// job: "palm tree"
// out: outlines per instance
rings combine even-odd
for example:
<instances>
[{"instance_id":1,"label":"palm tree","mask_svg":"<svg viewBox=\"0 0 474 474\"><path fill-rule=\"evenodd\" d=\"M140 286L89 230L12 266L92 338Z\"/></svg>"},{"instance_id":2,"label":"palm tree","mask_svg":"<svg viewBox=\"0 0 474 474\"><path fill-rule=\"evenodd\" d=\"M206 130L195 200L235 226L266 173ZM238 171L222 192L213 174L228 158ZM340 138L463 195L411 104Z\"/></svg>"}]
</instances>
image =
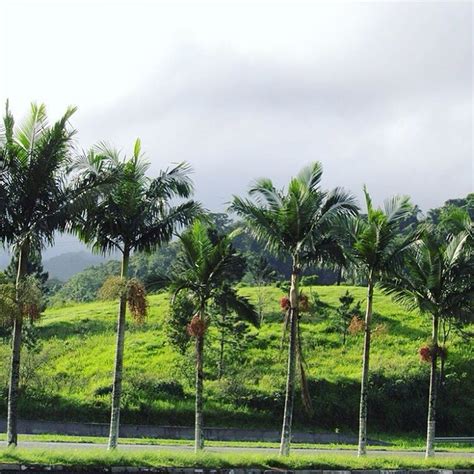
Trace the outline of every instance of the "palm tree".
<instances>
[{"instance_id":1,"label":"palm tree","mask_svg":"<svg viewBox=\"0 0 474 474\"><path fill-rule=\"evenodd\" d=\"M143 159L140 142L137 138L131 158L122 157L120 153L104 144L99 145L84 156L80 168L86 176L95 176L110 173L117 177L104 192L97 192L95 203L87 208L76 222L75 230L79 237L95 251L103 253L118 251L122 254L121 277L125 289L128 275L129 259L132 252L137 251L149 252L170 241L176 229L189 224L200 211L200 206L192 200L173 205L169 202L174 198L187 198L192 194L193 186L189 176L190 168L185 162L161 172L157 178L149 179L146 174L149 164ZM119 299L112 397L110 431L108 447L113 450L117 446L123 371L123 362L127 295L124 289Z\"/></svg>"},{"instance_id":2,"label":"palm tree","mask_svg":"<svg viewBox=\"0 0 474 474\"><path fill-rule=\"evenodd\" d=\"M231 242L236 232L226 235L217 235L213 230L198 219L189 230L180 236L181 252L172 270L171 283L170 287L173 292L173 303L178 294L185 292L193 301L196 312L188 326L188 333L195 338L196 371L195 386L195 452L204 448L203 423L203 352L205 335L209 322L208 307L209 303L213 298L215 304L222 306L224 310L232 310L241 318L257 326L259 322L257 312L247 299L239 295L228 283L238 255L233 247Z\"/></svg>"},{"instance_id":3,"label":"palm tree","mask_svg":"<svg viewBox=\"0 0 474 474\"><path fill-rule=\"evenodd\" d=\"M411 211L411 205L407 197L396 196L386 201L383 209L375 209L366 188L364 188L367 211L367 216L355 218L345 223L344 229L345 237L352 248L347 246L351 259L362 271L363 275L367 282L367 296L365 320L364 341L360 400L359 425L358 456L366 455L367 431L368 384L371 338L371 326L373 307L373 295L375 286L382 276L394 270L403 260L404 255L417 238L415 233L400 233L400 223L409 216Z\"/></svg>"},{"instance_id":4,"label":"palm tree","mask_svg":"<svg viewBox=\"0 0 474 474\"><path fill-rule=\"evenodd\" d=\"M0 241L13 246L17 258L16 283L16 300L19 305L22 298L22 288L25 282L32 252L39 252L46 244L52 244L56 232L64 230L72 214L71 207L77 190L67 184L68 168L70 161L71 143L74 131L69 128L68 121L76 109L69 108L60 120L49 126L45 106L32 104L29 115L22 125L16 126L7 102L3 132L0 139L0 205L3 209L0 225ZM7 423L7 441L9 446L17 446L17 412L21 345L23 318L26 315L19 312L12 317L12 352L8 396Z\"/></svg>"},{"instance_id":5,"label":"palm tree","mask_svg":"<svg viewBox=\"0 0 474 474\"><path fill-rule=\"evenodd\" d=\"M436 415L437 389L437 362L439 354L438 337L439 325L442 320L451 319L460 321L472 319L474 312L474 280L472 276L474 272L474 256L472 244L472 223L470 231L462 231L456 235L452 235L446 240L435 236L435 230L431 228L424 232L423 240L419 242L416 248L408 255L404 270L398 272L395 278L384 280L383 287L387 293L393 296L395 301L402 303L410 310L418 309L421 313L431 316L432 322L431 343L429 349L429 358L431 362L428 409L427 424L426 457L434 456L434 446Z\"/></svg>"},{"instance_id":6,"label":"palm tree","mask_svg":"<svg viewBox=\"0 0 474 474\"><path fill-rule=\"evenodd\" d=\"M276 189L270 179L258 179L249 192L251 199L233 198L231 209L242 217L252 235L270 251L276 255L291 259L292 267L290 283L289 306L287 317L289 332L289 341L285 404L280 449L280 455L289 455L295 387L296 359L300 353L298 340L299 322L299 278L304 267L312 263L332 263L341 258L341 248L333 232L333 225L336 219L345 216L355 214L358 210L351 195L338 188L328 192L320 189L322 170L321 164L317 162L301 170L297 177L291 179L286 192ZM300 359L299 365L301 376L303 365Z\"/></svg>"}]
</instances>

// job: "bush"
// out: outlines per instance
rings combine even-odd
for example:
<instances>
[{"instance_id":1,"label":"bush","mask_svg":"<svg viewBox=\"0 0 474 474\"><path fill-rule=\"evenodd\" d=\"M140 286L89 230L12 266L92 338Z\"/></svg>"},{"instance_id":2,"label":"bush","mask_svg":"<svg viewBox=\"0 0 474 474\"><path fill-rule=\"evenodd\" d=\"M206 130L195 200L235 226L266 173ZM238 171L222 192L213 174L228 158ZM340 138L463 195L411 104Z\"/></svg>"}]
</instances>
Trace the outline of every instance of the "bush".
<instances>
[{"instance_id":1,"label":"bush","mask_svg":"<svg viewBox=\"0 0 474 474\"><path fill-rule=\"evenodd\" d=\"M318 279L319 279L318 275L306 275L308 276L303 276L301 279L301 285L306 286L314 286L318 284Z\"/></svg>"}]
</instances>

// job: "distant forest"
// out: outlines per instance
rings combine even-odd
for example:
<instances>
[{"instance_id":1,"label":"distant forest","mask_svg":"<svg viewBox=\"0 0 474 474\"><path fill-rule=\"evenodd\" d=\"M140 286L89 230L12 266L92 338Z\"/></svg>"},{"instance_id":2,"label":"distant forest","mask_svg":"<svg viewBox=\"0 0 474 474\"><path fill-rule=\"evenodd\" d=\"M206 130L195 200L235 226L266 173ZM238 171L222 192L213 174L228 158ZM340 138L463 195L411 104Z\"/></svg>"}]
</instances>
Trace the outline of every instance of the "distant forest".
<instances>
[{"instance_id":1,"label":"distant forest","mask_svg":"<svg viewBox=\"0 0 474 474\"><path fill-rule=\"evenodd\" d=\"M37 275L44 286L48 306L61 305L70 301L85 302L97 299L99 290L108 277L119 274L121 263L117 260L110 260L100 264L91 266L72 276L66 283L51 277L44 270L41 260L38 256L29 263L29 272ZM244 285L259 285L275 283L288 278L290 273L290 263L282 259L277 259L246 233L242 232L234 241L234 245L241 255L241 265L236 276ZM469 214L472 220L474 216L474 193L470 193L465 198L449 199L440 207L429 210L424 216L418 206L414 206L411 216L400 225L403 231L426 221L444 229L444 234L455 233L463 215ZM140 279L145 283L149 292L161 290L160 275L166 275L175 260L179 248L175 241L150 254L136 253L130 259L130 276ZM306 269L304 276L313 283L328 285L344 283L363 284L356 276L335 267L315 267ZM208 215L219 233L228 233L241 225L239 221L234 221L227 213L215 213ZM5 279L13 280L16 273L16 258L0 275L0 280ZM79 265L81 262L74 262L65 254L64 265ZM74 254L80 259L91 257L89 261L95 258L83 252ZM55 265L60 267L61 257L55 257Z\"/></svg>"}]
</instances>

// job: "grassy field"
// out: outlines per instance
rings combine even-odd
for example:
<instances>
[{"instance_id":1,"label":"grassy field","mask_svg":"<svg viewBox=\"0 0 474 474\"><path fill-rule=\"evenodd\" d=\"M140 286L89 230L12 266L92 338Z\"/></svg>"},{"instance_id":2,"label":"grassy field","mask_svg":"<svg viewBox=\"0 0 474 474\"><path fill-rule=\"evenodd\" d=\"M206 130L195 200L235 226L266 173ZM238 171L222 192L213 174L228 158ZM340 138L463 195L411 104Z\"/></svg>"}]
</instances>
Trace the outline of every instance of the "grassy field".
<instances>
[{"instance_id":1,"label":"grassy field","mask_svg":"<svg viewBox=\"0 0 474 474\"><path fill-rule=\"evenodd\" d=\"M111 466L173 467L228 468L235 468L242 467L262 469L280 468L281 469L407 469L411 468L424 469L436 468L449 469L474 469L474 461L470 459L458 458L438 457L428 460L406 456L391 456L358 458L353 455L339 454L303 455L299 453L288 457L279 457L275 455L229 453L221 454L205 452L201 454L169 452L164 451L154 452L128 452L120 451L112 452L96 449L75 451L55 449L49 451L33 449L26 450L22 449L0 449L0 463L57 464L69 466Z\"/></svg>"},{"instance_id":2,"label":"grassy field","mask_svg":"<svg viewBox=\"0 0 474 474\"><path fill-rule=\"evenodd\" d=\"M21 417L28 418L107 422L115 338L116 302L94 302L47 310L38 327L38 342L23 351ZM242 288L241 292L256 302L259 295L264 302L264 324L259 330L252 328L228 344L235 348L226 350L226 368L223 379L217 379L218 331L211 327L206 343L205 421L208 425L219 426L278 427L283 399L286 353L281 349L282 315L278 304L283 291L274 287ZM417 352L430 333L429 320L415 313L409 313L377 291L374 300L374 334L371 363L372 377L369 423L372 432L410 432L419 437L423 437L428 381L428 365L420 363ZM128 322L125 352L125 375L122 419L124 423L155 423L163 425L192 425L194 416L193 383L194 372L192 346L183 356L169 344L164 329L168 303L168 295L151 295L148 321L142 327ZM331 320L339 297L349 288L357 300L364 301L365 289L357 287L320 286L304 289L311 296L317 293L323 303L316 312L302 317L303 340L314 410L311 416L305 415L298 398L295 410L295 427L317 431L340 430L348 431L356 429L362 340L362 334L350 335L345 347ZM474 387L472 362L474 349L454 335L450 339L445 394L442 389L439 411L440 434L467 435L474 424L474 397L468 397ZM0 344L0 386L7 386L8 344ZM5 413L4 401L1 410Z\"/></svg>"}]
</instances>

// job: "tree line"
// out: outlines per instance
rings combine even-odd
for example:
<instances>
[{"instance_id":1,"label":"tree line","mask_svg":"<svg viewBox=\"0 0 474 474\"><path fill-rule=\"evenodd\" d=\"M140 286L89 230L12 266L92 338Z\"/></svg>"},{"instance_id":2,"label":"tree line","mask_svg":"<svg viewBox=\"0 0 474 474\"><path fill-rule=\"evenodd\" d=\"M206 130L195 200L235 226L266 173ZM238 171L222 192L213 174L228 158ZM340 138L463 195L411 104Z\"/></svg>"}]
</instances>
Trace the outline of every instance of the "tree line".
<instances>
[{"instance_id":1,"label":"tree line","mask_svg":"<svg viewBox=\"0 0 474 474\"><path fill-rule=\"evenodd\" d=\"M251 186L247 197L233 196L229 210L240 218L243 225L229 233L219 232L200 203L192 199L193 189L189 165L181 163L150 177L139 139L135 142L131 156L126 156L103 142L84 153L78 153L73 146L74 131L69 122L76 109L70 108L58 122L49 125L44 105L33 105L26 120L17 126L7 104L0 141L0 241L13 247L16 261L16 280L14 286L2 284L0 307L6 325L11 328L11 359L7 411L7 442L16 447L21 346L25 320L34 322L41 313L41 284L30 275L32 264L45 246L53 243L56 232L72 232L95 251L105 253L115 251L121 254L121 267L116 283L119 299L110 419L109 450L117 446L120 419L126 310L137 320L143 320L147 313L146 292L143 282L129 276L130 257L135 252L149 253L178 237L178 253L167 271L153 276L154 283L170 289L173 309L187 315L186 331L195 341L195 451L204 448L203 423L203 353L211 304L257 326L262 322L258 309L236 291L234 275L242 260L234 242L247 233L275 259L289 262L288 292L281 302L285 314L284 329L288 336L286 385L280 448L280 455L289 455L296 381L299 373L304 397L306 383L301 349L300 316L308 302L300 288L303 271L314 266L332 268L361 279L367 285L360 401L358 454L366 455L367 432L368 386L374 288L378 286L409 309L416 309L432 318L432 338L424 356L431 364L426 443L426 457L434 454L440 322L447 320L472 322L474 285L472 276L474 267L472 215L462 210L438 218L446 218L447 233L427 223L412 226L409 222L417 212L408 197L396 196L386 201L383 208L376 208L364 187L365 207L361 213L352 193L340 188L327 191L321 187L322 165L317 162L305 167L282 189L277 189L270 179L259 179ZM305 405L311 410L309 396Z\"/></svg>"}]
</instances>

